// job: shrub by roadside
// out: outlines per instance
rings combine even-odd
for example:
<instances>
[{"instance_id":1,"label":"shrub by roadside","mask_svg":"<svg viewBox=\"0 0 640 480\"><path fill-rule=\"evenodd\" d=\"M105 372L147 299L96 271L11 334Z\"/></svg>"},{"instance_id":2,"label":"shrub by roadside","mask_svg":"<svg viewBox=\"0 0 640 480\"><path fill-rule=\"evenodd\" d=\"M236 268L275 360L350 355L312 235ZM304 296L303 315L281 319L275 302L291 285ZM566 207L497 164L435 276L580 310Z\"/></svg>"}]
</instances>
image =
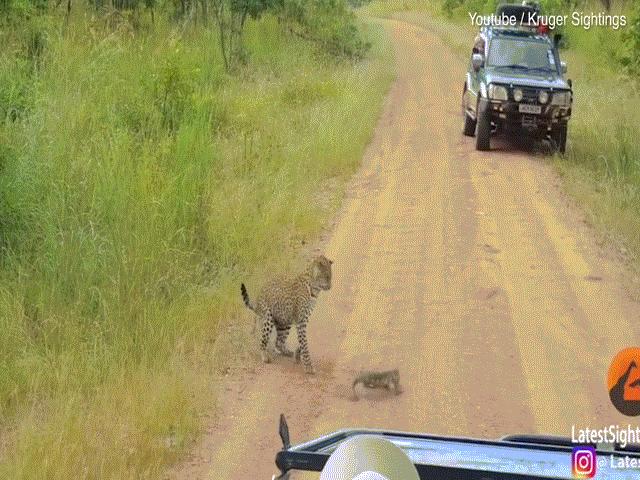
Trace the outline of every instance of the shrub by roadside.
<instances>
[{"instance_id":1,"label":"shrub by roadside","mask_svg":"<svg viewBox=\"0 0 640 480\"><path fill-rule=\"evenodd\" d=\"M220 366L212 355L220 325L245 328L229 318L241 318L237 284L239 276L259 276L268 268L285 268L295 262L292 243L313 239L340 199L341 185L358 165L392 76L377 26L365 28L374 50L359 62L336 57L313 42L287 34L272 14L247 23L244 36L249 62L231 75L225 72L216 32L204 23L186 24L158 10L154 18L98 15L75 6L63 29L58 14L35 16L0 33L5 48L0 54L0 192L0 331L0 478L156 478L165 467L178 458L198 432L198 415L212 407L212 376Z\"/></svg>"}]
</instances>

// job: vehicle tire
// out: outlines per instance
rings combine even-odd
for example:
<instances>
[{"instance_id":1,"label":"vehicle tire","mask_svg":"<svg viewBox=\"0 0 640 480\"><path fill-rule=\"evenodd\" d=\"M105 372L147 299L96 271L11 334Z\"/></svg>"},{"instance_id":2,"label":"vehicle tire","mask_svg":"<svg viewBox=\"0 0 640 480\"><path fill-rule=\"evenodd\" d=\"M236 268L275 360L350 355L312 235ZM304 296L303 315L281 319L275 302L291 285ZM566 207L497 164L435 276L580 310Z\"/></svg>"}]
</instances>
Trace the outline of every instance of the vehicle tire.
<instances>
[{"instance_id":1,"label":"vehicle tire","mask_svg":"<svg viewBox=\"0 0 640 480\"><path fill-rule=\"evenodd\" d=\"M487 109L487 102L482 100L478 103L476 125L476 150L483 151L490 151L491 124L490 113Z\"/></svg>"},{"instance_id":2,"label":"vehicle tire","mask_svg":"<svg viewBox=\"0 0 640 480\"><path fill-rule=\"evenodd\" d=\"M463 126L463 134L466 136L472 137L475 135L476 125L476 121L472 119L464 109L463 110L464 123Z\"/></svg>"},{"instance_id":3,"label":"vehicle tire","mask_svg":"<svg viewBox=\"0 0 640 480\"><path fill-rule=\"evenodd\" d=\"M554 146L559 153L564 154L566 149L567 134L568 128L567 123L561 123L555 127L552 131L551 136Z\"/></svg>"},{"instance_id":4,"label":"vehicle tire","mask_svg":"<svg viewBox=\"0 0 640 480\"><path fill-rule=\"evenodd\" d=\"M463 135L471 137L475 136L476 121L469 116L467 111L465 99L466 93L467 91L466 84L465 82L465 86L463 90L462 101L463 130Z\"/></svg>"}]
</instances>

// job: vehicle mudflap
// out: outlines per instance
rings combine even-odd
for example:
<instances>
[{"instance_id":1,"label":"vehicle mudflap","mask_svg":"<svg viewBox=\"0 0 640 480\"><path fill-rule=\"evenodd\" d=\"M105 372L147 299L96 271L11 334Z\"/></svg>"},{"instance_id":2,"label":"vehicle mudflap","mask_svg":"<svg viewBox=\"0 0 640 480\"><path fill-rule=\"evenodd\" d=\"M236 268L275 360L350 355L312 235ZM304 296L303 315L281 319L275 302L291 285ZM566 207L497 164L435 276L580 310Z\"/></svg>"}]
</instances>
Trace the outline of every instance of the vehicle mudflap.
<instances>
[{"instance_id":1,"label":"vehicle mudflap","mask_svg":"<svg viewBox=\"0 0 640 480\"><path fill-rule=\"evenodd\" d=\"M289 450L291 446L289 428L285 417L283 413L281 413L279 421L279 435L283 444L283 450ZM276 459L276 465L281 472L281 474L277 476L275 475L272 476L272 480L289 480L290 475L290 471L283 466L279 464L278 459Z\"/></svg>"},{"instance_id":2,"label":"vehicle mudflap","mask_svg":"<svg viewBox=\"0 0 640 480\"><path fill-rule=\"evenodd\" d=\"M288 425L285 418L284 414L281 413L279 423L279 434L281 439L283 443L283 449L288 450L291 446L290 437Z\"/></svg>"}]
</instances>

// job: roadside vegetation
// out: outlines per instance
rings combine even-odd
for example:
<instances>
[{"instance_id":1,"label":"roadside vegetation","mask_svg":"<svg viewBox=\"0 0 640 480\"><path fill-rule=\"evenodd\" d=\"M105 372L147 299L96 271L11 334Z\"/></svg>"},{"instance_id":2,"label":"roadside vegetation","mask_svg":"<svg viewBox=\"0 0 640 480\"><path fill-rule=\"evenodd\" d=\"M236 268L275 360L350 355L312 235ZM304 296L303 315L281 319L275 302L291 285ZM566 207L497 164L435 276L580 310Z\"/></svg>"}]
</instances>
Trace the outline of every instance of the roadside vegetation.
<instances>
[{"instance_id":1,"label":"roadside vegetation","mask_svg":"<svg viewBox=\"0 0 640 480\"><path fill-rule=\"evenodd\" d=\"M121 479L156 478L185 451L200 429L199 415L214 406L212 375L221 368L216 341L223 328L244 329L238 289L239 278L259 280L268 269L290 267L301 244L312 242L339 202L343 183L357 167L392 76L392 63L380 40L380 27L361 24L342 0L178 1L48 2L44 0L4 0L0 2L0 226L0 479Z\"/></svg>"},{"instance_id":2,"label":"roadside vegetation","mask_svg":"<svg viewBox=\"0 0 640 480\"><path fill-rule=\"evenodd\" d=\"M569 127L569 142L566 156L553 158L555 165L564 178L567 189L581 202L593 223L638 265L640 257L640 143L640 86L637 79L640 72L640 4L629 1L605 1L541 0L544 14L570 14L574 11L603 12L626 15L628 26L617 30L607 27L592 27L588 30L570 25L561 29L564 37L562 56L568 65L568 77L574 81L574 111ZM436 32L462 56L467 57L476 28L472 27L467 12L493 13L498 2L479 0L447 0L436 2L421 0L380 0L367 6L369 13L375 16L393 16L422 25Z\"/></svg>"}]
</instances>

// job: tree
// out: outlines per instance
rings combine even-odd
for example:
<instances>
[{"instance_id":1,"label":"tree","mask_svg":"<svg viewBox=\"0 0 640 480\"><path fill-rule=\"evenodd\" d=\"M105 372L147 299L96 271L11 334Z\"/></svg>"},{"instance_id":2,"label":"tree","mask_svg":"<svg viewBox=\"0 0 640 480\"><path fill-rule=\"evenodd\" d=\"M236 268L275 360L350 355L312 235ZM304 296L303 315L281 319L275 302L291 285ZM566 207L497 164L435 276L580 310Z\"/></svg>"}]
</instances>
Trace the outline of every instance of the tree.
<instances>
[{"instance_id":1,"label":"tree","mask_svg":"<svg viewBox=\"0 0 640 480\"><path fill-rule=\"evenodd\" d=\"M229 71L239 64L246 61L246 53L243 42L243 34L245 23L248 18L257 18L267 10L276 4L278 0L211 0L212 14L218 29L219 33L221 51L225 67Z\"/></svg>"}]
</instances>

